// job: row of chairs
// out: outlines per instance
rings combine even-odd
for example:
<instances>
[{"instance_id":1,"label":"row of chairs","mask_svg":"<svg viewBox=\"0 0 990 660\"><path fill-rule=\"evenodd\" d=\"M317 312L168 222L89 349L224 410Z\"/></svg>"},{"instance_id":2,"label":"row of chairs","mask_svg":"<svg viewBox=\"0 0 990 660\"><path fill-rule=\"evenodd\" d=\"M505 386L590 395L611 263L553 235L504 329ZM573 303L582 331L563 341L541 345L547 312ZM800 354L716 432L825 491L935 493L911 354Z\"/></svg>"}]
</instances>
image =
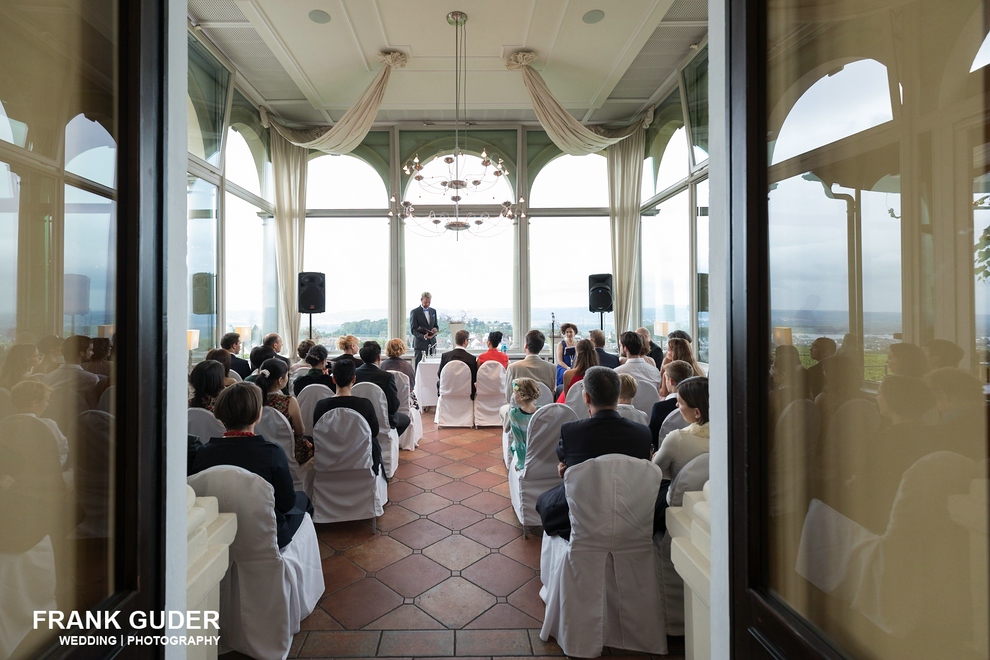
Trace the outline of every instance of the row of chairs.
<instances>
[{"instance_id":1,"label":"row of chairs","mask_svg":"<svg viewBox=\"0 0 990 660\"><path fill-rule=\"evenodd\" d=\"M505 384L506 370L500 363L493 361L484 362L478 369L476 381L476 397L471 400L471 374L468 365L459 361L452 361L446 365L440 375L439 394L434 420L438 428L449 427L468 427L501 426L499 411L505 403Z\"/></svg>"}]
</instances>

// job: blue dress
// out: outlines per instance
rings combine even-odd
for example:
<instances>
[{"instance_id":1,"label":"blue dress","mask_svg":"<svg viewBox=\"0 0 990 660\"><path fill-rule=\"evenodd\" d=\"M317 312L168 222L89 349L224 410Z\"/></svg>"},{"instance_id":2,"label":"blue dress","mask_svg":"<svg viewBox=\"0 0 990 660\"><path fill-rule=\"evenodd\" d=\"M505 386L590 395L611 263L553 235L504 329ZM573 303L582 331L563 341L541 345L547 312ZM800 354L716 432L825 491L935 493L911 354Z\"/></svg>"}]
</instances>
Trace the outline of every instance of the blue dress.
<instances>
[{"instance_id":1,"label":"blue dress","mask_svg":"<svg viewBox=\"0 0 990 660\"><path fill-rule=\"evenodd\" d=\"M557 364L557 373L556 384L558 387L563 385L563 375L566 370L572 368L576 355L576 346L568 346L565 339L560 342L563 347L563 364Z\"/></svg>"}]
</instances>

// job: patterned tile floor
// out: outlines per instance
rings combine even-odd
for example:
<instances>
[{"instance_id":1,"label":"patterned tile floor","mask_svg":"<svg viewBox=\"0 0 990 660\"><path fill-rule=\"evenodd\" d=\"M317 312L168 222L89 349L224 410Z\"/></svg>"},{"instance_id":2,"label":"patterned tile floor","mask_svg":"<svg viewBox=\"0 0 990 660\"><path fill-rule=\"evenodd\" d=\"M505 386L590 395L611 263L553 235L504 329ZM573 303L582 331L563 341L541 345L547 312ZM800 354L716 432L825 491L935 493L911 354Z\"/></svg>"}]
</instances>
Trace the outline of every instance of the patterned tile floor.
<instances>
[{"instance_id":1,"label":"patterned tile floor","mask_svg":"<svg viewBox=\"0 0 990 660\"><path fill-rule=\"evenodd\" d=\"M367 522L317 525L327 589L316 611L302 623L302 630L294 639L290 657L315 658L387 657L420 658L441 657L562 656L559 645L538 638L545 607L538 594L541 530L535 529L525 540L511 506L499 428L436 430L431 415L424 415L424 437L416 451L400 453L400 465L389 487L389 502L374 534ZM669 660L683 658L683 642L671 645ZM606 656L627 655L619 649L605 649Z\"/></svg>"}]
</instances>

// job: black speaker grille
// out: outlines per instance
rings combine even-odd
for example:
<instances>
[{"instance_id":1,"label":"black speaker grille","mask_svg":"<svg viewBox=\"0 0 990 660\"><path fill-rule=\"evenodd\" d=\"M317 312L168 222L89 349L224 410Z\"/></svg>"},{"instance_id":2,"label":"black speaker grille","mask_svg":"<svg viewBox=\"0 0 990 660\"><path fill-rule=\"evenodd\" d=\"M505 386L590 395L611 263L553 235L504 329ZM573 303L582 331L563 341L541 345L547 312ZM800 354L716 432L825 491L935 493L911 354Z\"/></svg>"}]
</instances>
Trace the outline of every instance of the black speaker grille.
<instances>
[{"instance_id":1,"label":"black speaker grille","mask_svg":"<svg viewBox=\"0 0 990 660\"><path fill-rule=\"evenodd\" d=\"M299 274L298 282L299 286L298 299L299 312L304 314L311 313L325 313L325 277L323 273L313 272L305 272Z\"/></svg>"}]
</instances>

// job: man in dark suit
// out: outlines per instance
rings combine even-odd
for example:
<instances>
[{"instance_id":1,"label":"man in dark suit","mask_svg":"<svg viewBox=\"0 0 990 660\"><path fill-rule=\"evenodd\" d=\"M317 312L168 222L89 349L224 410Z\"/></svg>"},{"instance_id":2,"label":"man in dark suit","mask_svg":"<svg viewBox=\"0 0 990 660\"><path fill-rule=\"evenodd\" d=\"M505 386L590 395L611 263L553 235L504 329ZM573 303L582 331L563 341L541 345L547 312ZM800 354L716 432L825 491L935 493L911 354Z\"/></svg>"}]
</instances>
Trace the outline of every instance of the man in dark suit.
<instances>
[{"instance_id":1,"label":"man in dark suit","mask_svg":"<svg viewBox=\"0 0 990 660\"><path fill-rule=\"evenodd\" d=\"M263 345L271 347L275 354L275 358L279 359L285 363L287 367L291 365L290 360L286 357L281 355L280 352L283 346L282 339L277 333L270 333L263 338Z\"/></svg>"},{"instance_id":2,"label":"man in dark suit","mask_svg":"<svg viewBox=\"0 0 990 660\"><path fill-rule=\"evenodd\" d=\"M598 355L599 361L599 365L613 369L619 366L620 361L618 356L607 352L604 348L606 342L606 338L603 331L597 329L589 332L589 338L595 346L595 350Z\"/></svg>"},{"instance_id":3,"label":"man in dark suit","mask_svg":"<svg viewBox=\"0 0 990 660\"><path fill-rule=\"evenodd\" d=\"M620 388L619 376L611 369L599 366L588 369L583 380L585 388L584 399L589 408L590 418L562 425L557 454L560 461L558 469L561 478L568 468L589 459L608 454L621 454L649 461L651 451L650 432L648 427L622 418L616 410ZM545 533L569 539L570 532L569 509L565 496L564 485L561 484L539 496L536 507L541 517Z\"/></svg>"},{"instance_id":4,"label":"man in dark suit","mask_svg":"<svg viewBox=\"0 0 990 660\"><path fill-rule=\"evenodd\" d=\"M654 451L658 449L660 432L665 421L670 414L677 409L677 387L680 382L694 375L692 366L684 361L670 361L661 371L661 377L669 394L663 399L653 404L649 424L651 439Z\"/></svg>"},{"instance_id":5,"label":"man in dark suit","mask_svg":"<svg viewBox=\"0 0 990 660\"><path fill-rule=\"evenodd\" d=\"M248 361L238 357L237 353L241 353L241 339L239 333L231 332L223 335L220 342L221 348L227 351L231 354L231 370L239 374L243 380L253 371Z\"/></svg>"},{"instance_id":6,"label":"man in dark suit","mask_svg":"<svg viewBox=\"0 0 990 660\"><path fill-rule=\"evenodd\" d=\"M380 369L378 365L381 360L381 346L375 341L366 341L358 352L364 364L355 370L356 382L369 382L378 385L385 394L390 427L395 429L400 436L410 424L410 418L403 413L398 412L399 402L394 376L392 373Z\"/></svg>"},{"instance_id":7,"label":"man in dark suit","mask_svg":"<svg viewBox=\"0 0 990 660\"><path fill-rule=\"evenodd\" d=\"M478 366L476 357L466 350L470 335L466 330L459 330L455 335L454 339L455 343L455 349L442 353L438 374L437 388L439 396L440 384L439 377L443 370L445 365L452 361L461 361L468 365L471 373L471 398L475 399Z\"/></svg>"},{"instance_id":8,"label":"man in dark suit","mask_svg":"<svg viewBox=\"0 0 990 660\"><path fill-rule=\"evenodd\" d=\"M423 292L421 296L421 306L413 309L410 313L409 326L414 339L413 344L414 352L413 369L415 370L425 353L430 352L436 345L436 335L438 331L438 327L436 310L431 307L431 293Z\"/></svg>"}]
</instances>

